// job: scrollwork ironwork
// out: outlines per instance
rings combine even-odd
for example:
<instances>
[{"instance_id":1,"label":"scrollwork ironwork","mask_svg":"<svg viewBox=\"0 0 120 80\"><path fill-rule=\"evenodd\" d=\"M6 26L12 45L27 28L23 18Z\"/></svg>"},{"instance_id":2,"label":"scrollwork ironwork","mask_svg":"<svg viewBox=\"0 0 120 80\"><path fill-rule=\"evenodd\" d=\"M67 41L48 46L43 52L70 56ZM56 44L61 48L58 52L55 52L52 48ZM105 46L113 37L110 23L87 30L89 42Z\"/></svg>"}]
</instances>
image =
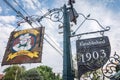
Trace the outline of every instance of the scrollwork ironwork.
<instances>
[{"instance_id":1,"label":"scrollwork ironwork","mask_svg":"<svg viewBox=\"0 0 120 80\"><path fill-rule=\"evenodd\" d=\"M62 20L63 19L63 8L61 7L61 8L55 8L56 9L48 10L48 12L42 16L39 16L39 15L26 16L26 18L20 21L16 22L19 23L18 25L20 25L21 23L29 22L30 21L31 23L30 24L32 24L32 22L39 22L40 23L44 18L50 19L51 21L53 21L53 22L60 22L63 23ZM19 16L18 16L19 17ZM26 19L27 18L27 19Z\"/></svg>"},{"instance_id":2,"label":"scrollwork ironwork","mask_svg":"<svg viewBox=\"0 0 120 80\"><path fill-rule=\"evenodd\" d=\"M111 57L109 59L107 63L105 64L107 65L105 65L101 68L99 70L94 70L90 72L87 73L86 79L89 80L87 79L93 80L105 80L107 79L105 78L110 79L117 73L116 70L116 65L117 67L119 63L120 65L120 57L117 53L116 55L116 51L115 54ZM88 66L90 65L85 65L90 69L92 69ZM100 71L98 72L96 71ZM100 74L98 73L100 72ZM94 75L94 79L93 78ZM83 76L84 76L84 75L83 74Z\"/></svg>"},{"instance_id":3,"label":"scrollwork ironwork","mask_svg":"<svg viewBox=\"0 0 120 80\"><path fill-rule=\"evenodd\" d=\"M40 22L43 18L47 18L54 22L63 22L61 21L63 17L63 8L56 8L51 10L50 10L45 14L42 16L37 18L37 21Z\"/></svg>"},{"instance_id":4,"label":"scrollwork ironwork","mask_svg":"<svg viewBox=\"0 0 120 80\"><path fill-rule=\"evenodd\" d=\"M120 58L118 54L116 54L116 51L114 55L115 56L110 57L109 61L108 61L107 65L106 65L101 69L104 76L108 78L112 78L110 77L114 75L116 71L116 67L120 61Z\"/></svg>"}]
</instances>

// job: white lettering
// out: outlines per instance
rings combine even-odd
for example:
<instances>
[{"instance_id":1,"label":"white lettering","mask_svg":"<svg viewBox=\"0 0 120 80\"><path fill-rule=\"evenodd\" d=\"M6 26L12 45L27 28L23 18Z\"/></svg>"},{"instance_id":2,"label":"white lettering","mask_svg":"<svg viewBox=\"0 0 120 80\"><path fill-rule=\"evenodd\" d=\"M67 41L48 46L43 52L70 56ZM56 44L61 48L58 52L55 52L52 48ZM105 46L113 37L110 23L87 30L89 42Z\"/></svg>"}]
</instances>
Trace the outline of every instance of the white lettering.
<instances>
[{"instance_id":1,"label":"white lettering","mask_svg":"<svg viewBox=\"0 0 120 80\"><path fill-rule=\"evenodd\" d=\"M82 41L78 44L81 46L85 46L94 45L105 44L105 40L99 41L98 40L94 41L91 40L87 42Z\"/></svg>"}]
</instances>

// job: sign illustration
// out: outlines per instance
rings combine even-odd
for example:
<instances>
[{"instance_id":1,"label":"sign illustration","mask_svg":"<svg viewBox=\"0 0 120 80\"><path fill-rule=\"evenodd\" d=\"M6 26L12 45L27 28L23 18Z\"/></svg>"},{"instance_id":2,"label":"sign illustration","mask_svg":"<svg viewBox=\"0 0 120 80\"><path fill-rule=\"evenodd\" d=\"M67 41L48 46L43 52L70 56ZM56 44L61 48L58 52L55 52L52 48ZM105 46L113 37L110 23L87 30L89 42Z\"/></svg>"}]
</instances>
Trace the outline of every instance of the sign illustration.
<instances>
[{"instance_id":1,"label":"sign illustration","mask_svg":"<svg viewBox=\"0 0 120 80\"><path fill-rule=\"evenodd\" d=\"M14 31L12 32L9 40L7 46L3 60L2 65L16 64L27 63L32 63L41 62L42 51L43 43L44 29L43 27L39 27L39 28L28 29L19 31Z\"/></svg>"},{"instance_id":2,"label":"sign illustration","mask_svg":"<svg viewBox=\"0 0 120 80\"><path fill-rule=\"evenodd\" d=\"M17 41L14 41L14 43L13 47L12 47L14 51L26 50L30 50L31 49L33 45L31 44L32 40L31 41L32 35L31 37L29 33L26 34L22 35L19 37L17 37L19 38L15 40ZM19 41L18 43L15 43L16 42ZM34 42L34 44L35 44L35 43Z\"/></svg>"},{"instance_id":3,"label":"sign illustration","mask_svg":"<svg viewBox=\"0 0 120 80\"><path fill-rule=\"evenodd\" d=\"M89 71L91 71L96 70L100 68L104 65L105 65L109 58L110 57L111 49L108 37L107 36L103 36L103 37L92 38L88 39L78 40L76 41L77 53L77 60L78 68L79 76L80 76L85 73Z\"/></svg>"}]
</instances>

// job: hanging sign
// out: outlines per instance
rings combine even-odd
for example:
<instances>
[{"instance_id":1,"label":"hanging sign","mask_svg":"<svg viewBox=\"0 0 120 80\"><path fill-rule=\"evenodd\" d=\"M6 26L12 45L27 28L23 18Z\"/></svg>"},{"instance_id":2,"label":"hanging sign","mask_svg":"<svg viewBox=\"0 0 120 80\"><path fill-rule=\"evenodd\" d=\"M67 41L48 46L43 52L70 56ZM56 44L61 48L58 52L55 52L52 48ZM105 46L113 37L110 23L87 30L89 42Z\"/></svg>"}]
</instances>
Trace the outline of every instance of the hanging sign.
<instances>
[{"instance_id":1,"label":"hanging sign","mask_svg":"<svg viewBox=\"0 0 120 80\"><path fill-rule=\"evenodd\" d=\"M107 36L103 36L103 37L92 38L88 39L78 40L76 41L77 55L78 72L79 76L80 76L85 73L89 71L91 71L96 70L100 68L104 65L105 65L108 60L110 56L111 49L108 37Z\"/></svg>"},{"instance_id":2,"label":"hanging sign","mask_svg":"<svg viewBox=\"0 0 120 80\"><path fill-rule=\"evenodd\" d=\"M42 27L37 27L39 28L25 29L27 30L14 31L12 32L8 42L4 57L2 63L2 65L16 64L27 63L32 63L41 62L42 50L43 44L44 28Z\"/></svg>"}]
</instances>

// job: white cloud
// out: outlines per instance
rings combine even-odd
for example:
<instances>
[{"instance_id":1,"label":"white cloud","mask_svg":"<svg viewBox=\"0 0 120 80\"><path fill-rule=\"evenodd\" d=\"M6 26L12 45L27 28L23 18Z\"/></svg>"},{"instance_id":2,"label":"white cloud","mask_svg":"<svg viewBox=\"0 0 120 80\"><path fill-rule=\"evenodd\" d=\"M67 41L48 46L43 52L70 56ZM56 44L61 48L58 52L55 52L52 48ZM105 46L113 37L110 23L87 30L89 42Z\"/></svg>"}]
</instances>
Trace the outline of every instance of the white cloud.
<instances>
[{"instance_id":1,"label":"white cloud","mask_svg":"<svg viewBox=\"0 0 120 80\"><path fill-rule=\"evenodd\" d=\"M33 10L37 9L36 8L31 0L22 0L23 3L25 8ZM33 1L34 1L35 0L33 0Z\"/></svg>"},{"instance_id":2,"label":"white cloud","mask_svg":"<svg viewBox=\"0 0 120 80\"><path fill-rule=\"evenodd\" d=\"M5 24L8 23L14 23L16 19L16 17L14 16L0 16L0 22L5 23Z\"/></svg>"}]
</instances>

